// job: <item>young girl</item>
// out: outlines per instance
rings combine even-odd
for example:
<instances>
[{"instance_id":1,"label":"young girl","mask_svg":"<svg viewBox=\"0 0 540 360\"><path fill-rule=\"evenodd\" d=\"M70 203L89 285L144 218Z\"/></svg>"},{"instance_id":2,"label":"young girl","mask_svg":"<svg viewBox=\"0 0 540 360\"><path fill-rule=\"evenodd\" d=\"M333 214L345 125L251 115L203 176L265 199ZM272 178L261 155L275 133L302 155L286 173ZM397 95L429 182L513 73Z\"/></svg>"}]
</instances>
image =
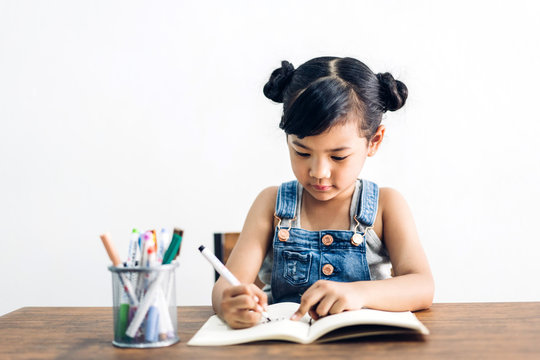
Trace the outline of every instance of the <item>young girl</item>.
<instances>
[{"instance_id":1,"label":"young girl","mask_svg":"<svg viewBox=\"0 0 540 360\"><path fill-rule=\"evenodd\" d=\"M291 165L297 180L264 189L255 200L249 212L239 239L226 264L243 285L232 286L221 278L215 283L212 296L214 311L233 328L249 327L258 323L268 303L294 301L301 304L292 319L300 319L307 311L315 319L324 316L363 307L391 311L417 310L429 307L433 300L434 285L428 262L420 243L411 212L402 196L392 188L380 188L370 181L357 179L367 157L374 156L384 137L385 127L380 125L383 113L397 110L403 106L408 94L406 86L388 73L374 74L363 62L350 58L321 57L310 60L295 70L290 63L283 61L282 66L274 71L264 89L264 94L272 100L284 104L280 127L285 131ZM257 276L266 284L264 291L253 284Z\"/></svg>"}]
</instances>

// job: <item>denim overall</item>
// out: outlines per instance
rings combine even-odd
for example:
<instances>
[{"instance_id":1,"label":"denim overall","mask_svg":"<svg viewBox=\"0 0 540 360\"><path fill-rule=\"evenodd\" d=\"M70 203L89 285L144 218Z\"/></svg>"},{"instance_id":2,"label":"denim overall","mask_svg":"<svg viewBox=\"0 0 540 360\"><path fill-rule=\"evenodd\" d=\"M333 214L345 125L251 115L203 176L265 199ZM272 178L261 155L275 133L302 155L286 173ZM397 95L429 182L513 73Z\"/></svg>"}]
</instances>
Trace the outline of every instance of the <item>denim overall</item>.
<instances>
[{"instance_id":1,"label":"denim overall","mask_svg":"<svg viewBox=\"0 0 540 360\"><path fill-rule=\"evenodd\" d=\"M298 185L297 181L283 183L278 190L275 213L279 223L275 230L273 241L273 260L271 282L272 302L277 303L286 301L299 302L302 295L312 284L321 279L344 282L371 280L369 266L366 257L366 232L373 227L377 211L379 190L377 184L364 180L356 180L362 183L358 186L361 192L357 204L351 204L351 215L355 231L347 230L333 230L311 231L291 226L292 222L296 217Z\"/></svg>"}]
</instances>

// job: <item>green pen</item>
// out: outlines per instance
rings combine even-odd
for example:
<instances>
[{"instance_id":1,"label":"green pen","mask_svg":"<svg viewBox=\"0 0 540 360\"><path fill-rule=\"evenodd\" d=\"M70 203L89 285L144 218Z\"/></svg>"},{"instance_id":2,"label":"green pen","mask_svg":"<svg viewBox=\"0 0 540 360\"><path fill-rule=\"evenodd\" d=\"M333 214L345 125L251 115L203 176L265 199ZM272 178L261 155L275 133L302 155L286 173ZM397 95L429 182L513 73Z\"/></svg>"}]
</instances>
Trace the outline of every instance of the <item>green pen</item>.
<instances>
[{"instance_id":1,"label":"green pen","mask_svg":"<svg viewBox=\"0 0 540 360\"><path fill-rule=\"evenodd\" d=\"M169 264L177 257L179 253L183 235L183 230L176 228L175 227L173 234L173 236L171 242L164 255L163 258L162 264Z\"/></svg>"},{"instance_id":2,"label":"green pen","mask_svg":"<svg viewBox=\"0 0 540 360\"><path fill-rule=\"evenodd\" d=\"M116 337L119 341L125 337L125 332L126 332L129 314L129 310L130 306L126 303L122 303L119 307L118 311L117 328Z\"/></svg>"}]
</instances>

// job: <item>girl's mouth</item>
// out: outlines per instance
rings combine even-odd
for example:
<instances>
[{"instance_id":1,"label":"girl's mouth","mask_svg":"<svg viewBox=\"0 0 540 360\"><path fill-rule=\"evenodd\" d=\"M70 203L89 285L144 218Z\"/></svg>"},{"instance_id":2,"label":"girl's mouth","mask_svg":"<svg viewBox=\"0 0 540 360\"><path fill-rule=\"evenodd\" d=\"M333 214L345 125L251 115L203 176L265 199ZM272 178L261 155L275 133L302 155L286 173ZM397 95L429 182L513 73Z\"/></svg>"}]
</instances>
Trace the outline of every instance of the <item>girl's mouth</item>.
<instances>
[{"instance_id":1,"label":"girl's mouth","mask_svg":"<svg viewBox=\"0 0 540 360\"><path fill-rule=\"evenodd\" d=\"M323 185L313 184L315 185L311 185L315 190L320 191L326 191L330 189L331 189L332 186L328 185Z\"/></svg>"}]
</instances>

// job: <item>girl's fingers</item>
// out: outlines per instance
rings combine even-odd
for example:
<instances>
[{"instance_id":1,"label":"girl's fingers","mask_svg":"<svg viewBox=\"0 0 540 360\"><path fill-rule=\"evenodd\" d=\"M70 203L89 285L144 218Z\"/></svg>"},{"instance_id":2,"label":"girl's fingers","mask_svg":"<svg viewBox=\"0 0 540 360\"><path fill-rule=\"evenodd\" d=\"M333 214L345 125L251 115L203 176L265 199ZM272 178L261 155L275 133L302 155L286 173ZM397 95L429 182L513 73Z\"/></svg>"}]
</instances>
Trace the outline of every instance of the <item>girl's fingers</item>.
<instances>
[{"instance_id":1,"label":"girl's fingers","mask_svg":"<svg viewBox=\"0 0 540 360\"><path fill-rule=\"evenodd\" d=\"M252 285L252 290L256 299L256 300L260 306L264 309L266 309L268 304L267 294L261 289L255 285Z\"/></svg>"},{"instance_id":2,"label":"girl's fingers","mask_svg":"<svg viewBox=\"0 0 540 360\"><path fill-rule=\"evenodd\" d=\"M334 305L337 299L336 299L326 294L315 308L315 312L317 313L318 317L323 317L329 314L331 309Z\"/></svg>"},{"instance_id":3,"label":"girl's fingers","mask_svg":"<svg viewBox=\"0 0 540 360\"><path fill-rule=\"evenodd\" d=\"M292 315L291 320L298 320L302 318L311 308L319 302L324 295L324 293L317 290L316 288L310 287L304 294L301 299L300 305L296 312Z\"/></svg>"},{"instance_id":4,"label":"girl's fingers","mask_svg":"<svg viewBox=\"0 0 540 360\"><path fill-rule=\"evenodd\" d=\"M261 310L267 306L267 295L259 288L253 284L248 285L242 285L234 286L227 288L224 292L224 297L232 297L230 298L240 297L246 295L252 297L254 304L250 304L250 308L257 308L256 304L259 304Z\"/></svg>"},{"instance_id":5,"label":"girl's fingers","mask_svg":"<svg viewBox=\"0 0 540 360\"><path fill-rule=\"evenodd\" d=\"M238 322L245 324L249 324L250 326L260 321L261 314L260 313L248 310L238 310L236 313L236 318Z\"/></svg>"},{"instance_id":6,"label":"girl's fingers","mask_svg":"<svg viewBox=\"0 0 540 360\"><path fill-rule=\"evenodd\" d=\"M260 322L263 305L266 306L267 302L267 297L265 293L257 287L250 285L240 285L238 286L232 286L224 290L222 304L223 316L226 321L231 327L236 329L252 327Z\"/></svg>"},{"instance_id":7,"label":"girl's fingers","mask_svg":"<svg viewBox=\"0 0 540 360\"><path fill-rule=\"evenodd\" d=\"M347 310L346 302L342 299L338 299L332 306L329 311L329 314L337 314L343 312Z\"/></svg>"},{"instance_id":8,"label":"girl's fingers","mask_svg":"<svg viewBox=\"0 0 540 360\"><path fill-rule=\"evenodd\" d=\"M249 294L252 292L250 286L248 285L239 285L237 286L231 286L227 288L223 291L223 295L226 296L233 297L238 296L244 294Z\"/></svg>"},{"instance_id":9,"label":"girl's fingers","mask_svg":"<svg viewBox=\"0 0 540 360\"><path fill-rule=\"evenodd\" d=\"M232 316L230 321L227 321L232 328L236 328L238 329L251 327L256 324L260 321L261 314L256 312L245 310L239 310Z\"/></svg>"},{"instance_id":10,"label":"girl's fingers","mask_svg":"<svg viewBox=\"0 0 540 360\"><path fill-rule=\"evenodd\" d=\"M254 297L250 295L247 295L244 294L229 298L226 301L226 306L232 309L253 310L255 310L259 305L255 301Z\"/></svg>"},{"instance_id":11,"label":"girl's fingers","mask_svg":"<svg viewBox=\"0 0 540 360\"><path fill-rule=\"evenodd\" d=\"M260 322L261 314L267 306L267 295L259 288L253 284L242 284L244 285L233 286L226 288L223 293L222 307L224 319L233 328L245 328L253 326Z\"/></svg>"},{"instance_id":12,"label":"girl's fingers","mask_svg":"<svg viewBox=\"0 0 540 360\"><path fill-rule=\"evenodd\" d=\"M317 305L316 305L310 309L308 313L309 313L310 317L315 320L318 320L319 319L319 315L317 313L315 309Z\"/></svg>"},{"instance_id":13,"label":"girl's fingers","mask_svg":"<svg viewBox=\"0 0 540 360\"><path fill-rule=\"evenodd\" d=\"M320 280L315 283L303 294L299 308L291 318L291 320L297 320L304 316L307 311L315 321L321 317L342 312L347 309L345 295L347 289L343 287L343 283L339 283L322 280Z\"/></svg>"}]
</instances>

